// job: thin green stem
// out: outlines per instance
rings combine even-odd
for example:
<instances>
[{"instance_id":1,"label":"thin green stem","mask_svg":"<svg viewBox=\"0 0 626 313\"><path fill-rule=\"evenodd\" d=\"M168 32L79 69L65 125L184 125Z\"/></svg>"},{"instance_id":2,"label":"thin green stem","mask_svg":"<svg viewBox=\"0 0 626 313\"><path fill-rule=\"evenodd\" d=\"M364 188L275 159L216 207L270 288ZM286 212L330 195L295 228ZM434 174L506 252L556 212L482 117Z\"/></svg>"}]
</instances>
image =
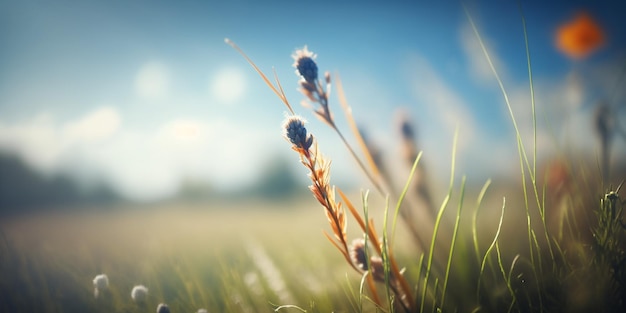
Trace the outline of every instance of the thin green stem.
<instances>
[{"instance_id":1,"label":"thin green stem","mask_svg":"<svg viewBox=\"0 0 626 313\"><path fill-rule=\"evenodd\" d=\"M477 28L469 12L465 6L463 6L467 17L472 28L475 34L492 72L494 75L502 93L509 112L510 117L515 130L522 175L522 183L524 190L524 197L527 213L528 235L529 244L532 243L530 232L531 224L530 214L528 204L528 194L526 188L525 178L524 161L530 169L530 164L527 157L522 139L509 98L502 81L494 65ZM531 259L534 265L534 259L532 255L532 246L530 249ZM532 182L535 179L533 173L530 174Z\"/></svg>"},{"instance_id":2,"label":"thin green stem","mask_svg":"<svg viewBox=\"0 0 626 313\"><path fill-rule=\"evenodd\" d=\"M501 212L500 218L497 230L495 235L483 258L481 265L477 286L477 300L480 301L480 294L482 277L483 275L485 266L489 255L496 244L499 238L503 222L505 212L506 202L506 198L503 198L503 202Z\"/></svg>"},{"instance_id":3,"label":"thin green stem","mask_svg":"<svg viewBox=\"0 0 626 313\"><path fill-rule=\"evenodd\" d=\"M416 277L421 278L422 274L423 265L424 259L424 253L422 253L421 252L420 257L418 264L418 272ZM419 295L419 279L418 282L415 287L415 299L417 299Z\"/></svg>"},{"instance_id":4,"label":"thin green stem","mask_svg":"<svg viewBox=\"0 0 626 313\"><path fill-rule=\"evenodd\" d=\"M520 254L516 255L512 262L511 266L508 273L507 281L511 282L511 276L512 278L513 271L517 262L520 258ZM514 304L517 303L516 295L515 294L511 287L510 289L510 284L506 284L509 286L509 291L511 294L513 298L512 302L509 308L509 312L511 311Z\"/></svg>"},{"instance_id":5,"label":"thin green stem","mask_svg":"<svg viewBox=\"0 0 626 313\"><path fill-rule=\"evenodd\" d=\"M491 180L488 180L484 185L481 190L481 191L477 200L477 206L474 212L472 220L472 231L473 241L477 262L480 263L480 254L478 241L477 230L477 220L482 201L485 195L487 190L491 183Z\"/></svg>"},{"instance_id":6,"label":"thin green stem","mask_svg":"<svg viewBox=\"0 0 626 313\"><path fill-rule=\"evenodd\" d=\"M441 206L437 215L435 223L431 240L427 264L426 272L423 285L423 292L420 307L420 312L424 312L425 297L432 266L433 262L434 252L437 235L445 209L451 197L452 192L453 188L455 171L455 161L457 144L458 136L458 126L454 135L452 152L451 157L451 174L449 188L448 193L445 198ZM436 295L436 289L435 292Z\"/></svg>"},{"instance_id":7,"label":"thin green stem","mask_svg":"<svg viewBox=\"0 0 626 313\"><path fill-rule=\"evenodd\" d=\"M443 287L442 293L441 306L443 310L444 306L448 281L454 250L456 239L458 232L461 215L461 209L462 209L465 190L466 177L463 175L461 186L461 191L456 217L450 249L446 268Z\"/></svg>"},{"instance_id":8,"label":"thin green stem","mask_svg":"<svg viewBox=\"0 0 626 313\"><path fill-rule=\"evenodd\" d=\"M509 310L510 311L513 304L514 303L516 302L516 298L515 293L511 285L510 276L512 269L513 268L510 269L508 277L507 275L504 268L502 260L501 251L499 245L499 243L496 243L496 251L499 269L507 286L507 288L513 299L510 307ZM517 260L517 255L513 262L513 266L514 265L516 260Z\"/></svg>"},{"instance_id":9,"label":"thin green stem","mask_svg":"<svg viewBox=\"0 0 626 313\"><path fill-rule=\"evenodd\" d=\"M391 269L389 256L387 231L388 213L389 208L388 199L387 200L384 211L383 219L382 250L382 255L381 255L383 263L384 271L385 288L388 301L389 308L389 312L394 312L392 297L391 286L391 280L390 275ZM397 299L401 302L399 303L404 306L401 299ZM408 312L408 308L404 307L406 308Z\"/></svg>"},{"instance_id":10,"label":"thin green stem","mask_svg":"<svg viewBox=\"0 0 626 313\"><path fill-rule=\"evenodd\" d=\"M532 72L531 60L529 48L527 29L526 25L526 21L520 1L518 1L518 4L522 21L523 30L525 45L527 60L528 73L529 79L529 84L531 100L532 115L533 127L533 171L532 169L533 184L535 183L536 173L537 151L537 137L536 114L536 110L534 88Z\"/></svg>"},{"instance_id":11,"label":"thin green stem","mask_svg":"<svg viewBox=\"0 0 626 313\"><path fill-rule=\"evenodd\" d=\"M532 240L532 234L531 236L532 231L531 218L528 200L528 192L527 190L525 170L523 163L521 160L522 156L521 157L522 152L519 148L519 139L518 144L518 152L520 155L520 168L521 174L524 203L525 208L526 212L527 230L529 249L529 257L531 261L533 270L535 270L535 260L533 251Z\"/></svg>"},{"instance_id":12,"label":"thin green stem","mask_svg":"<svg viewBox=\"0 0 626 313\"><path fill-rule=\"evenodd\" d=\"M527 166L530 167L530 163L528 160L522 140L521 134L515 118L509 98L505 88L501 79L493 63L480 34L469 12L465 6L463 6L465 12L471 26L476 36L480 46L492 71L495 77L500 89L502 93L513 124L517 139L519 148L522 152L520 157L523 161L521 162L526 162Z\"/></svg>"},{"instance_id":13,"label":"thin green stem","mask_svg":"<svg viewBox=\"0 0 626 313\"><path fill-rule=\"evenodd\" d=\"M541 217L544 234L553 263L554 264L555 259L549 234L548 234L543 206L539 196L536 179L537 177L536 167L537 159L537 131L536 108L532 69L530 51L529 52L528 34L526 25L526 21L522 6L520 1L518 1L518 5L522 22L527 62L530 95L531 99L533 129L533 165L531 177L539 212Z\"/></svg>"},{"instance_id":14,"label":"thin green stem","mask_svg":"<svg viewBox=\"0 0 626 313\"><path fill-rule=\"evenodd\" d=\"M409 189L420 160L422 155L422 151L420 151L415 160L412 167L403 189L401 193L397 202L394 214L392 225L392 241L391 239L392 245L395 241L395 231L397 222L397 218L399 214L403 201Z\"/></svg>"}]
</instances>

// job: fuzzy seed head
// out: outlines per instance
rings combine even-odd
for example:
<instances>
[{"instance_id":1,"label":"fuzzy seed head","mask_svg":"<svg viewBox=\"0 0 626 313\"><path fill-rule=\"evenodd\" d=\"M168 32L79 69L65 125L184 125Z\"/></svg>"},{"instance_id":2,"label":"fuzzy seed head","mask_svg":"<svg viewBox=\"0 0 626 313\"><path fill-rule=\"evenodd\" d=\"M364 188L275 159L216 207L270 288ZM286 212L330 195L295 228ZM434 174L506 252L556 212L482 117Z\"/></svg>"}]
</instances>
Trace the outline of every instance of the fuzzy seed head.
<instances>
[{"instance_id":1,"label":"fuzzy seed head","mask_svg":"<svg viewBox=\"0 0 626 313\"><path fill-rule=\"evenodd\" d=\"M364 271L368 270L368 266L366 252L365 241L362 239L355 239L352 243L350 250L350 256L353 263L359 268Z\"/></svg>"},{"instance_id":2,"label":"fuzzy seed head","mask_svg":"<svg viewBox=\"0 0 626 313\"><path fill-rule=\"evenodd\" d=\"M159 313L170 313L170 310L167 304L161 303L157 306L157 308L156 312Z\"/></svg>"},{"instance_id":3,"label":"fuzzy seed head","mask_svg":"<svg viewBox=\"0 0 626 313\"><path fill-rule=\"evenodd\" d=\"M308 50L307 45L302 49L297 50L292 56L295 61L293 65L296 69L296 74L300 76L307 82L313 84L318 78L318 68L315 62L316 55Z\"/></svg>"},{"instance_id":4,"label":"fuzzy seed head","mask_svg":"<svg viewBox=\"0 0 626 313\"><path fill-rule=\"evenodd\" d=\"M290 141L296 148L307 150L311 147L313 141L313 137L309 134L304 126L304 120L297 116L290 116L284 123L283 130L284 128L284 137Z\"/></svg>"},{"instance_id":5,"label":"fuzzy seed head","mask_svg":"<svg viewBox=\"0 0 626 313\"><path fill-rule=\"evenodd\" d=\"M131 292L131 298L136 302L144 302L148 294L148 288L142 285L138 285L134 287L133 288Z\"/></svg>"},{"instance_id":6,"label":"fuzzy seed head","mask_svg":"<svg viewBox=\"0 0 626 313\"><path fill-rule=\"evenodd\" d=\"M94 289L94 297L97 298L99 297L100 293L104 292L108 287L109 283L108 278L106 274L100 274L95 277L93 281Z\"/></svg>"},{"instance_id":7,"label":"fuzzy seed head","mask_svg":"<svg viewBox=\"0 0 626 313\"><path fill-rule=\"evenodd\" d=\"M95 277L93 281L94 287L95 288L99 290L103 290L107 288L109 284L109 282L108 278L106 274L100 274Z\"/></svg>"}]
</instances>

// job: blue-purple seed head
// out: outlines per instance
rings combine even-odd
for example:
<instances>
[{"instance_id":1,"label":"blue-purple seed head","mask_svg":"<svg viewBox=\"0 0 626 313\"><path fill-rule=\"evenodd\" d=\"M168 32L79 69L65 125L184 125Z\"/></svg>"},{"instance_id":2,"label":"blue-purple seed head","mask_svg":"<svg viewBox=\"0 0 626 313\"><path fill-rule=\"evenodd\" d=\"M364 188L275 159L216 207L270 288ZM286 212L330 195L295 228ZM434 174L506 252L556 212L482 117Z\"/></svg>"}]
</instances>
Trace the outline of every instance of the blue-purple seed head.
<instances>
[{"instance_id":1,"label":"blue-purple seed head","mask_svg":"<svg viewBox=\"0 0 626 313\"><path fill-rule=\"evenodd\" d=\"M313 138L308 134L306 129L304 126L304 121L300 117L292 116L288 117L283 126L284 130L284 136L295 146L303 149L308 150L312 144Z\"/></svg>"},{"instance_id":2,"label":"blue-purple seed head","mask_svg":"<svg viewBox=\"0 0 626 313\"><path fill-rule=\"evenodd\" d=\"M297 69L299 73L307 82L311 83L317 80L318 74L318 69L316 64L313 59L308 57L304 57L297 60Z\"/></svg>"},{"instance_id":3,"label":"blue-purple seed head","mask_svg":"<svg viewBox=\"0 0 626 313\"><path fill-rule=\"evenodd\" d=\"M296 69L296 73L302 77L307 82L313 84L318 78L318 68L315 61L316 55L308 50L306 46L302 50L297 50L292 56L295 61L293 65Z\"/></svg>"}]
</instances>

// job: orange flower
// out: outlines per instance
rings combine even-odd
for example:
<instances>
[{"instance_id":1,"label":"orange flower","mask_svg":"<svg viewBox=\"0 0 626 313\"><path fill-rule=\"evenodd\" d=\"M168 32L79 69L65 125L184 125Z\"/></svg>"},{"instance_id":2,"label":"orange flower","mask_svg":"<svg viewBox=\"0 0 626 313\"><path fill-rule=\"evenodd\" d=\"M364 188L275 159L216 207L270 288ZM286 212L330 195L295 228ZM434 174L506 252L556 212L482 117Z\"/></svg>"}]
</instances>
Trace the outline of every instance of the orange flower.
<instances>
[{"instance_id":1,"label":"orange flower","mask_svg":"<svg viewBox=\"0 0 626 313\"><path fill-rule=\"evenodd\" d=\"M574 19L558 28L556 35L556 45L559 50L572 59L583 59L601 47L605 42L605 35L603 31L593 19L586 12L580 12Z\"/></svg>"}]
</instances>

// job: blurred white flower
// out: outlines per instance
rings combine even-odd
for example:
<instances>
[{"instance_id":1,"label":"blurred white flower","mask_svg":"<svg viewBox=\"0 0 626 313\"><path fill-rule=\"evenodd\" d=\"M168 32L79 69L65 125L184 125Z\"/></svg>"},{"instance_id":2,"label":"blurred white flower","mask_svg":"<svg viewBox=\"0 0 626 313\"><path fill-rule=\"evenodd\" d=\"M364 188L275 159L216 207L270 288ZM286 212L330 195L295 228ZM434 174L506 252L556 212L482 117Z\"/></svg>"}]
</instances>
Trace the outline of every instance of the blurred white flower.
<instances>
[{"instance_id":1,"label":"blurred white flower","mask_svg":"<svg viewBox=\"0 0 626 313\"><path fill-rule=\"evenodd\" d=\"M109 283L108 278L106 274L99 274L93 279L94 291L94 296L97 298L101 292L108 288Z\"/></svg>"},{"instance_id":2,"label":"blurred white flower","mask_svg":"<svg viewBox=\"0 0 626 313\"><path fill-rule=\"evenodd\" d=\"M200 309L196 312L199 313L207 313L209 312L205 309Z\"/></svg>"},{"instance_id":3,"label":"blurred white flower","mask_svg":"<svg viewBox=\"0 0 626 313\"><path fill-rule=\"evenodd\" d=\"M131 295L132 299L136 302L140 302L145 301L146 298L148 294L148 288L142 285L138 285L132 288Z\"/></svg>"},{"instance_id":4,"label":"blurred white flower","mask_svg":"<svg viewBox=\"0 0 626 313\"><path fill-rule=\"evenodd\" d=\"M168 305L163 303L160 303L157 308L157 313L170 313L170 311Z\"/></svg>"}]
</instances>

